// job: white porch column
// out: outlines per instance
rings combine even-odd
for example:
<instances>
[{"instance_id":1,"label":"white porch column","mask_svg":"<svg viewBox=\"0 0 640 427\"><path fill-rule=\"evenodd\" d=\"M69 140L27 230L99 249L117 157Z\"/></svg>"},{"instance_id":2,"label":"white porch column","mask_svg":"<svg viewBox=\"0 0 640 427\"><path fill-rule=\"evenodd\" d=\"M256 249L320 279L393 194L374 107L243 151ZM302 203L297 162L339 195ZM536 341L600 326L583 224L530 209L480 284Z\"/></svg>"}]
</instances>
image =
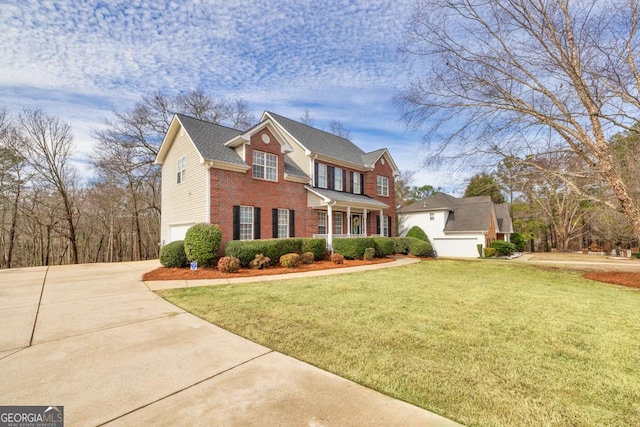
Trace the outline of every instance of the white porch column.
<instances>
[{"instance_id":1,"label":"white porch column","mask_svg":"<svg viewBox=\"0 0 640 427\"><path fill-rule=\"evenodd\" d=\"M330 250L333 251L332 247L333 231L333 218L332 207L329 203L327 206L327 243Z\"/></svg>"},{"instance_id":2,"label":"white porch column","mask_svg":"<svg viewBox=\"0 0 640 427\"><path fill-rule=\"evenodd\" d=\"M367 212L368 212L366 208L364 208L363 211L362 231L362 232L364 236L367 236Z\"/></svg>"},{"instance_id":3,"label":"white porch column","mask_svg":"<svg viewBox=\"0 0 640 427\"><path fill-rule=\"evenodd\" d=\"M384 215L383 210L380 210L380 235L383 236L384 236Z\"/></svg>"},{"instance_id":4,"label":"white porch column","mask_svg":"<svg viewBox=\"0 0 640 427\"><path fill-rule=\"evenodd\" d=\"M350 206L347 206L347 220L346 218L347 224L347 235L350 236L352 232L351 225L351 210Z\"/></svg>"}]
</instances>

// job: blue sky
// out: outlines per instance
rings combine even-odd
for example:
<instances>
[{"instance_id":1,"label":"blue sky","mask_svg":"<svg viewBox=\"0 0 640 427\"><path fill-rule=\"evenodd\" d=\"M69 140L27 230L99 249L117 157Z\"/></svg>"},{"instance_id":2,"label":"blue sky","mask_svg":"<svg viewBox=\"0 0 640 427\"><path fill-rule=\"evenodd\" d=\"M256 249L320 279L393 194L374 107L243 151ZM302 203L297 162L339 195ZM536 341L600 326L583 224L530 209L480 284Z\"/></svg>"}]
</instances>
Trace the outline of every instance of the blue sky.
<instances>
[{"instance_id":1,"label":"blue sky","mask_svg":"<svg viewBox=\"0 0 640 427\"><path fill-rule=\"evenodd\" d=\"M200 89L219 97L246 99L257 118L266 109L298 121L308 107L316 127L328 129L331 120L340 120L351 133L353 141L366 151L387 147L401 170L416 170L416 185L430 184L452 190L464 188L463 178L423 168L422 133L407 133L391 97L407 83L407 75L397 56L403 29L412 12L414 0L359 0L337 1L309 0L255 0L98 1L90 0L68 1L0 0L0 104L16 114L24 108L41 108L60 117L72 125L80 158L94 147L91 130L101 128L104 119L112 118L112 111L131 108L143 95L159 91L170 93Z\"/></svg>"}]
</instances>

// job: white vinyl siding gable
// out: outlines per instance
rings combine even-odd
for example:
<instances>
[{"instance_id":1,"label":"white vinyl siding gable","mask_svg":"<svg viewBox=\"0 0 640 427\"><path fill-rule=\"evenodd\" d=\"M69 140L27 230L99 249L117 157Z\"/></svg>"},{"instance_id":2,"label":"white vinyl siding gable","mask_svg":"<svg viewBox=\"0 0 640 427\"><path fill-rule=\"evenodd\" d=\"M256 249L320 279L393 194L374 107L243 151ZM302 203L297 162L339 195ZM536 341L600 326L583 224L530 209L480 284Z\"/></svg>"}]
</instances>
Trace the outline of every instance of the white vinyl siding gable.
<instances>
[{"instance_id":1,"label":"white vinyl siding gable","mask_svg":"<svg viewBox=\"0 0 640 427\"><path fill-rule=\"evenodd\" d=\"M203 166L198 152L186 132L179 131L170 147L162 166L162 179L163 196L161 202L161 242L167 243L171 241L170 228L182 224L192 224L210 221L207 217L207 189L208 171ZM184 157L185 168L184 173L184 180L178 185L177 178L177 164Z\"/></svg>"}]
</instances>

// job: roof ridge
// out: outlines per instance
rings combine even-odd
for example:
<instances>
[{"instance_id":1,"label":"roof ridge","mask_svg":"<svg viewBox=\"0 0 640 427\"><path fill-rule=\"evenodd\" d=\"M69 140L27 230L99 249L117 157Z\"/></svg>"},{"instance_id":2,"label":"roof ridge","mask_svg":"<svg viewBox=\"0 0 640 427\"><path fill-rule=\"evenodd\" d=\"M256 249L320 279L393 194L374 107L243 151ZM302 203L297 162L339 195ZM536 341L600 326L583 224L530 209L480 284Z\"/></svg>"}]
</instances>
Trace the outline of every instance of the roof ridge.
<instances>
[{"instance_id":1,"label":"roof ridge","mask_svg":"<svg viewBox=\"0 0 640 427\"><path fill-rule=\"evenodd\" d=\"M307 127L314 130L315 131L321 132L336 138L340 138L351 143L355 145L352 141L348 139L338 135L332 133L325 130L321 129L315 127L295 120L267 110L265 110L266 113L270 115L276 116L293 122L299 125Z\"/></svg>"},{"instance_id":2,"label":"roof ridge","mask_svg":"<svg viewBox=\"0 0 640 427\"><path fill-rule=\"evenodd\" d=\"M204 123L209 125L213 125L232 130L240 132L244 132L242 130L228 126L202 119L191 116L187 114L181 113L173 113L177 116L181 116L186 118Z\"/></svg>"}]
</instances>

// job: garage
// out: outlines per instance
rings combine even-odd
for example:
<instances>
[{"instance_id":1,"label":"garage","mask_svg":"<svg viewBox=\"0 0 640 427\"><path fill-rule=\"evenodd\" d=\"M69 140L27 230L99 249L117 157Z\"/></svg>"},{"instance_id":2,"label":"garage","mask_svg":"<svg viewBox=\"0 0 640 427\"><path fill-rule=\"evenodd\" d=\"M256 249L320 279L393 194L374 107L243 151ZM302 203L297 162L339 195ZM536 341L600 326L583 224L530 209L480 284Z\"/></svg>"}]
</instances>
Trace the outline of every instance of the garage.
<instances>
[{"instance_id":1,"label":"garage","mask_svg":"<svg viewBox=\"0 0 640 427\"><path fill-rule=\"evenodd\" d=\"M173 225L169 226L169 231L168 235L169 237L169 241L164 243L168 243L179 240L184 240L187 230L192 226L196 224L192 223L188 224Z\"/></svg>"},{"instance_id":2,"label":"garage","mask_svg":"<svg viewBox=\"0 0 640 427\"><path fill-rule=\"evenodd\" d=\"M439 257L455 257L478 258L479 256L477 249L478 240L474 238L434 238L432 243Z\"/></svg>"}]
</instances>

